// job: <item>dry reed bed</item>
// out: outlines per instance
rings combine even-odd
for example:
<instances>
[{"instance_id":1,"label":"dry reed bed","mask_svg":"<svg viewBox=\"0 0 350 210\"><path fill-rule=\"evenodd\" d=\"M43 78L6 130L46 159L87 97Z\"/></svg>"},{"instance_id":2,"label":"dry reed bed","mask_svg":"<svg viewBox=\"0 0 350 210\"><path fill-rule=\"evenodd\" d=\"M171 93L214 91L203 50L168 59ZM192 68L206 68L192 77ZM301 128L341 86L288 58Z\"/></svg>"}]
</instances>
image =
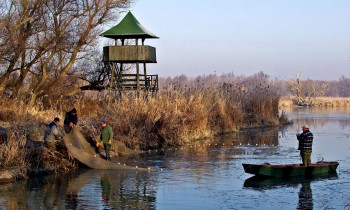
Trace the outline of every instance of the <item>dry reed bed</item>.
<instances>
[{"instance_id":1,"label":"dry reed bed","mask_svg":"<svg viewBox=\"0 0 350 210\"><path fill-rule=\"evenodd\" d=\"M26 152L23 148L25 147L26 141L25 135L21 135L16 132L11 132L13 131L9 130L10 135L9 135L7 143L6 141L6 146L2 146L0 150L0 168L9 168L13 166L18 166L22 167L26 166L26 161L24 157L26 156Z\"/></svg>"},{"instance_id":2,"label":"dry reed bed","mask_svg":"<svg viewBox=\"0 0 350 210\"><path fill-rule=\"evenodd\" d=\"M65 151L61 152L53 151L41 146L42 142L35 141L31 141L32 138L36 136L31 132L27 132L30 131L29 126L27 126L28 129L20 126L11 127L8 131L9 135L5 144L1 147L0 152L0 170L4 169L13 168L13 167L25 169L29 174L43 173L66 172L77 167L76 163L70 160L70 158Z\"/></svg>"},{"instance_id":3,"label":"dry reed bed","mask_svg":"<svg viewBox=\"0 0 350 210\"><path fill-rule=\"evenodd\" d=\"M339 97L319 97L315 99L315 106L319 106L334 107L349 107L350 105L350 99L349 97L345 98Z\"/></svg>"},{"instance_id":4,"label":"dry reed bed","mask_svg":"<svg viewBox=\"0 0 350 210\"><path fill-rule=\"evenodd\" d=\"M325 107L349 107L350 105L350 98L348 97L316 97L313 101L314 106ZM295 98L291 97L282 97L279 102L279 106L295 106L297 105L297 101Z\"/></svg>"},{"instance_id":5,"label":"dry reed bed","mask_svg":"<svg viewBox=\"0 0 350 210\"><path fill-rule=\"evenodd\" d=\"M180 145L193 140L209 137L222 133L236 131L243 127L274 126L279 124L278 107L279 97L274 88L269 88L268 83L264 86L247 86L243 89L234 85L224 84L216 87L206 88L202 87L196 88L169 88L161 91L155 95L143 94L139 96L132 94L124 95L108 104L104 99L95 99L84 97L72 99L60 100L55 103L39 103L34 107L27 107L23 101L1 101L0 121L6 121L11 122L10 136L7 145L0 148L1 168L9 167L13 163L22 166L28 165L33 167L33 162L37 166L46 168L50 171L66 170L64 166L56 163L57 161L74 168L74 163L67 157L45 151L37 152L22 149L28 140L42 140L45 126L52 121L54 117L64 118L65 112L74 107L78 110L79 121L78 125L83 133L89 140L94 141L99 137L100 127L100 122L103 118L113 127L115 134L115 139L125 143L130 149L147 149L158 148L163 146Z\"/></svg>"}]
</instances>

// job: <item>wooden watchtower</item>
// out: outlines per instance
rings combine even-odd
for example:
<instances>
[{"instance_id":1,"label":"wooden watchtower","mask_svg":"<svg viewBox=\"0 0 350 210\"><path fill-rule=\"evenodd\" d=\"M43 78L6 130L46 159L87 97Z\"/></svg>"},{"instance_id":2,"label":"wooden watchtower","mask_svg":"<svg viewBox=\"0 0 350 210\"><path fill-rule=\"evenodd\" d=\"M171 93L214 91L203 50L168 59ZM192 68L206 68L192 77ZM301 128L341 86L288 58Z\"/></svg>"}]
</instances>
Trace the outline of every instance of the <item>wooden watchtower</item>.
<instances>
[{"instance_id":1,"label":"wooden watchtower","mask_svg":"<svg viewBox=\"0 0 350 210\"><path fill-rule=\"evenodd\" d=\"M147 75L146 63L156 63L156 48L149 46L143 44L146 38L159 38L156 36L141 25L131 12L128 12L118 25L115 26L101 34L101 36L113 39L115 40L115 46L105 46L103 49L103 58L104 66L110 70L110 89L119 91L132 90L158 91L158 75ZM140 73L140 64L143 64L143 74ZM139 40L141 40L141 45L139 45Z\"/></svg>"}]
</instances>

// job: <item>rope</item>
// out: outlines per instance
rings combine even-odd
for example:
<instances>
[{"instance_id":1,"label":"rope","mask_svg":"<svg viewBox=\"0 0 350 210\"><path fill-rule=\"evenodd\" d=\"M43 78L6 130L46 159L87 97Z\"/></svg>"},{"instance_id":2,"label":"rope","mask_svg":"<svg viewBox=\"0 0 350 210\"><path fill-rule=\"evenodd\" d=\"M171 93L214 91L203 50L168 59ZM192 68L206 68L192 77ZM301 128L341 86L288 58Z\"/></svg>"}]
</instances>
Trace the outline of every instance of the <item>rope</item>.
<instances>
[{"instance_id":1,"label":"rope","mask_svg":"<svg viewBox=\"0 0 350 210\"><path fill-rule=\"evenodd\" d=\"M323 154L318 153L314 152L311 152L312 154L317 155L323 160L319 161L322 162L324 161L324 157ZM285 147L293 149L297 149L296 150L298 149L296 147L292 147L284 146Z\"/></svg>"}]
</instances>

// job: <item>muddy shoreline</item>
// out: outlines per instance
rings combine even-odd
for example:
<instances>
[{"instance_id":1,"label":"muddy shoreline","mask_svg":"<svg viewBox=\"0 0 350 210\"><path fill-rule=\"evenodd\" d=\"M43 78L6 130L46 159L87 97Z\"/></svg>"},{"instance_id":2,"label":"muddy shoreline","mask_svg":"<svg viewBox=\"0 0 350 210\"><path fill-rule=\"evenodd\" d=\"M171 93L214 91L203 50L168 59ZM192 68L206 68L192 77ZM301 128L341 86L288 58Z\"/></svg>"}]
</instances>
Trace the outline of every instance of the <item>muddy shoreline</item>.
<instances>
[{"instance_id":1,"label":"muddy shoreline","mask_svg":"<svg viewBox=\"0 0 350 210\"><path fill-rule=\"evenodd\" d=\"M79 168L86 167L74 159L70 160L76 167L72 167L68 169L64 170L53 170L47 167L35 168L31 168L21 167L15 166L15 167L0 171L0 183L8 183L30 178L31 176L40 175L45 175L63 173L79 170ZM113 160L123 162L130 157L142 153L142 151L138 150L131 150L126 147L122 142L116 141L111 152ZM47 148L44 145L42 141L35 141L27 140L26 146L34 150L39 151L49 151L57 154L60 152L65 153L64 155L60 153L61 155L61 159L54 160L57 162L59 161L68 163L68 159L73 158L69 156L68 152L65 148L65 151L52 151ZM266 126L246 126L242 127L238 130L228 130L217 132L218 133L208 132L204 137L198 138L191 138L196 141L205 140L217 136L244 131L251 129L273 127L265 125ZM50 164L50 160L46 160L48 162L43 164ZM100 150L100 154L104 155L104 152ZM185 142L189 142L189 137ZM69 157L63 157L67 155Z\"/></svg>"}]
</instances>

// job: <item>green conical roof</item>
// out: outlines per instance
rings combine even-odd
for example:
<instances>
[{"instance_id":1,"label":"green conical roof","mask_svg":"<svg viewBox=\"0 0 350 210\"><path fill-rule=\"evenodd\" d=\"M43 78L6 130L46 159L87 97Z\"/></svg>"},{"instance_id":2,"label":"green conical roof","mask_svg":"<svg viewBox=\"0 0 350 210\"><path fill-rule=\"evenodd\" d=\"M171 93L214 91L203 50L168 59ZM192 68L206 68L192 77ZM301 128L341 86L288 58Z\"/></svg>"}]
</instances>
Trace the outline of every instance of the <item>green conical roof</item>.
<instances>
[{"instance_id":1,"label":"green conical roof","mask_svg":"<svg viewBox=\"0 0 350 210\"><path fill-rule=\"evenodd\" d=\"M119 39L144 38L159 38L156 36L141 25L131 12L129 11L125 17L123 18L119 24L106 31L101 34L101 36L115 39Z\"/></svg>"}]
</instances>

